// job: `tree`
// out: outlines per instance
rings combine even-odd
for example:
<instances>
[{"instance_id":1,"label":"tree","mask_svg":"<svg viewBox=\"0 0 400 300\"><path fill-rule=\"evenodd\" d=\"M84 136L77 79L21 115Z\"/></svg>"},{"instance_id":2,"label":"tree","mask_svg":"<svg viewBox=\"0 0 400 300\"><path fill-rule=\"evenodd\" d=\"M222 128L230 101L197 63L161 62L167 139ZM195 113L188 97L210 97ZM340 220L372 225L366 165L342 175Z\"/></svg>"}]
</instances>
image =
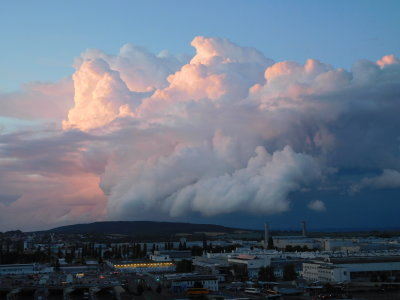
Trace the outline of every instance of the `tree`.
<instances>
[{"instance_id":1,"label":"tree","mask_svg":"<svg viewBox=\"0 0 400 300\"><path fill-rule=\"evenodd\" d=\"M233 272L235 279L242 281L246 281L248 278L248 270L246 265L242 265L234 264L233 267Z\"/></svg>"},{"instance_id":2,"label":"tree","mask_svg":"<svg viewBox=\"0 0 400 300\"><path fill-rule=\"evenodd\" d=\"M297 274L295 270L295 265L293 264L288 264L284 266L283 277L284 280L289 281L295 280L297 278Z\"/></svg>"},{"instance_id":3,"label":"tree","mask_svg":"<svg viewBox=\"0 0 400 300\"><path fill-rule=\"evenodd\" d=\"M268 238L267 249L268 249L270 250L275 248L274 245L273 238L271 236Z\"/></svg>"},{"instance_id":4,"label":"tree","mask_svg":"<svg viewBox=\"0 0 400 300\"><path fill-rule=\"evenodd\" d=\"M143 248L142 257L145 257L147 254L147 245L148 244L144 243Z\"/></svg>"},{"instance_id":5,"label":"tree","mask_svg":"<svg viewBox=\"0 0 400 300\"><path fill-rule=\"evenodd\" d=\"M327 294L331 294L335 292L335 290L334 286L333 286L329 283L325 283L327 284L324 284L323 288L323 292Z\"/></svg>"},{"instance_id":6,"label":"tree","mask_svg":"<svg viewBox=\"0 0 400 300\"><path fill-rule=\"evenodd\" d=\"M176 271L181 273L185 273L192 272L192 261L188 260L183 260L176 263Z\"/></svg>"},{"instance_id":7,"label":"tree","mask_svg":"<svg viewBox=\"0 0 400 300\"><path fill-rule=\"evenodd\" d=\"M207 243L206 236L207 235L203 234L203 250L206 251L207 249Z\"/></svg>"},{"instance_id":8,"label":"tree","mask_svg":"<svg viewBox=\"0 0 400 300\"><path fill-rule=\"evenodd\" d=\"M197 246L195 245L191 247L191 250L192 256L202 256L203 250L200 246Z\"/></svg>"},{"instance_id":9,"label":"tree","mask_svg":"<svg viewBox=\"0 0 400 300\"><path fill-rule=\"evenodd\" d=\"M108 250L104 252L104 259L110 259L112 256L112 252Z\"/></svg>"},{"instance_id":10,"label":"tree","mask_svg":"<svg viewBox=\"0 0 400 300\"><path fill-rule=\"evenodd\" d=\"M138 284L137 287L137 294L140 295L144 292L144 286L142 284Z\"/></svg>"},{"instance_id":11,"label":"tree","mask_svg":"<svg viewBox=\"0 0 400 300\"><path fill-rule=\"evenodd\" d=\"M65 262L69 264L73 263L72 262L72 257L71 253L66 253L65 258Z\"/></svg>"},{"instance_id":12,"label":"tree","mask_svg":"<svg viewBox=\"0 0 400 300\"><path fill-rule=\"evenodd\" d=\"M276 277L275 276L273 267L269 266L265 267L261 267L258 274L258 277L260 281L276 281Z\"/></svg>"},{"instance_id":13,"label":"tree","mask_svg":"<svg viewBox=\"0 0 400 300\"><path fill-rule=\"evenodd\" d=\"M60 264L58 259L56 257L54 265L54 270L57 272L61 271L60 270Z\"/></svg>"}]
</instances>

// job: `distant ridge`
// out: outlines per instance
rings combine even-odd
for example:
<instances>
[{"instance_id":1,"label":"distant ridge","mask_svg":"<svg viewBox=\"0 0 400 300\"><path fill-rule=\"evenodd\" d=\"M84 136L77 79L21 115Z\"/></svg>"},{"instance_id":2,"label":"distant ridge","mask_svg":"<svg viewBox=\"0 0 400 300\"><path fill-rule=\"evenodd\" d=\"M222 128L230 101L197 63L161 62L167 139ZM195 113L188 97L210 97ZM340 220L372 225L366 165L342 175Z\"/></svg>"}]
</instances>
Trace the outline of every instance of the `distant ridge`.
<instances>
[{"instance_id":1,"label":"distant ridge","mask_svg":"<svg viewBox=\"0 0 400 300\"><path fill-rule=\"evenodd\" d=\"M119 234L133 236L169 236L182 233L185 234L192 234L204 232L211 233L221 233L228 234L240 231L254 232L257 230L242 229L232 228L218 225L210 224L177 223L173 222L137 221L108 221L104 222L97 222L85 224L78 224L59 227L44 231L50 233L75 234Z\"/></svg>"}]
</instances>

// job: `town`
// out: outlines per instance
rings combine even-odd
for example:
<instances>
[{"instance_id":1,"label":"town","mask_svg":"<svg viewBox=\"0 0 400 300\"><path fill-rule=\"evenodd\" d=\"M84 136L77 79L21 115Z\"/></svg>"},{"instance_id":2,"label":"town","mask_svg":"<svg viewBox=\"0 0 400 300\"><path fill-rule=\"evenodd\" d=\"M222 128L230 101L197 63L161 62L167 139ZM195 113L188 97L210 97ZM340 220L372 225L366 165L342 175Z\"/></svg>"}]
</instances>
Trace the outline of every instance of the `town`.
<instances>
[{"instance_id":1,"label":"town","mask_svg":"<svg viewBox=\"0 0 400 300\"><path fill-rule=\"evenodd\" d=\"M176 234L167 238L141 239L121 234L105 234L101 235L90 233L74 234L41 232L25 233L18 231L11 231L0 234L0 299L14 300L23 299L214 299L400 299L400 237L383 232L369 233L318 234L307 232L306 223L302 221L300 230L284 233L270 232L268 223L264 225L264 232L237 232L233 234L202 232L194 234Z\"/></svg>"}]
</instances>

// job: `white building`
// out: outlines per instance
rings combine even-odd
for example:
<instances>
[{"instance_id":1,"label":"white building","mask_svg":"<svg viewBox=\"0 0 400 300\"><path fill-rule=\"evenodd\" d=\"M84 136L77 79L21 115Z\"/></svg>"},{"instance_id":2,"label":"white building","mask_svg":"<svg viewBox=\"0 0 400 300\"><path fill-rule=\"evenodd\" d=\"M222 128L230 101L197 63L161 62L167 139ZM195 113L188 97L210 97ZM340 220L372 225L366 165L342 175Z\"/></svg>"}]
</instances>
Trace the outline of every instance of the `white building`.
<instances>
[{"instance_id":1,"label":"white building","mask_svg":"<svg viewBox=\"0 0 400 300\"><path fill-rule=\"evenodd\" d=\"M185 291L189 288L198 287L202 287L212 291L218 291L219 289L218 280L216 276L208 275L201 275L194 273L180 273L176 274L170 274L164 275L164 280L168 281L172 292L181 292Z\"/></svg>"},{"instance_id":2,"label":"white building","mask_svg":"<svg viewBox=\"0 0 400 300\"><path fill-rule=\"evenodd\" d=\"M333 282L345 282L350 281L350 272L345 268L338 266L333 265L335 264L325 263L316 261L312 262L303 263L303 268L302 275L304 279L310 281Z\"/></svg>"},{"instance_id":3,"label":"white building","mask_svg":"<svg viewBox=\"0 0 400 300\"><path fill-rule=\"evenodd\" d=\"M246 267L248 272L248 276L251 278L257 278L258 276L259 268L269 266L271 262L271 257L266 256L262 257L259 257L255 255L243 254L241 254L241 255L229 257L228 260L229 264L234 264L244 266Z\"/></svg>"},{"instance_id":4,"label":"white building","mask_svg":"<svg viewBox=\"0 0 400 300\"><path fill-rule=\"evenodd\" d=\"M34 264L2 264L4 265L0 265L0 275L22 275L29 274L48 273L53 272L53 267L49 267L44 265Z\"/></svg>"},{"instance_id":5,"label":"white building","mask_svg":"<svg viewBox=\"0 0 400 300\"><path fill-rule=\"evenodd\" d=\"M373 278L386 278L400 275L400 257L377 256L373 257L350 256L348 257L337 257L331 258L326 261L322 261L318 260L306 263L303 263L303 270L302 274L304 279L312 281L334 282L349 281L369 281Z\"/></svg>"},{"instance_id":6,"label":"white building","mask_svg":"<svg viewBox=\"0 0 400 300\"><path fill-rule=\"evenodd\" d=\"M360 249L360 245L356 242L350 239L324 239L322 242L324 251L341 251L358 252Z\"/></svg>"},{"instance_id":7,"label":"white building","mask_svg":"<svg viewBox=\"0 0 400 300\"><path fill-rule=\"evenodd\" d=\"M0 275L10 275L12 274L16 275L29 274L33 274L37 272L39 267L35 264L6 264L4 265L0 265Z\"/></svg>"},{"instance_id":8,"label":"white building","mask_svg":"<svg viewBox=\"0 0 400 300\"><path fill-rule=\"evenodd\" d=\"M309 249L314 249L314 248L318 249L322 246L318 240L310 238L299 236L280 236L278 237L273 237L274 246L278 248L278 249L282 249L284 250L287 246L296 247L306 247Z\"/></svg>"}]
</instances>

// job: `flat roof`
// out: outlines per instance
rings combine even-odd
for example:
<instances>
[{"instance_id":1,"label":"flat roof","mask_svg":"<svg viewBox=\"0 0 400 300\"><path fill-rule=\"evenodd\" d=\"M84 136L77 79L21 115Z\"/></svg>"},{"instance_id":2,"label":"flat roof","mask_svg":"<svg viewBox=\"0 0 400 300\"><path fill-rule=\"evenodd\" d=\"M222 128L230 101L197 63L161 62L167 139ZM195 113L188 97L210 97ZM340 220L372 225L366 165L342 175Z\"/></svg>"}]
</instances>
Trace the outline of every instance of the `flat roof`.
<instances>
[{"instance_id":1,"label":"flat roof","mask_svg":"<svg viewBox=\"0 0 400 300\"><path fill-rule=\"evenodd\" d=\"M1 263L0 268L13 267L33 267L37 264L2 264Z\"/></svg>"},{"instance_id":2,"label":"flat roof","mask_svg":"<svg viewBox=\"0 0 400 300\"><path fill-rule=\"evenodd\" d=\"M208 280L218 280L216 276L206 275L191 275L193 276L175 277L171 278L168 280L175 281L191 281Z\"/></svg>"},{"instance_id":3,"label":"flat roof","mask_svg":"<svg viewBox=\"0 0 400 300\"><path fill-rule=\"evenodd\" d=\"M336 264L345 264L364 263L368 263L389 262L400 262L400 256L396 256L386 257L388 256L376 257L367 256L365 257L352 257L334 258L330 258L330 262Z\"/></svg>"}]
</instances>

